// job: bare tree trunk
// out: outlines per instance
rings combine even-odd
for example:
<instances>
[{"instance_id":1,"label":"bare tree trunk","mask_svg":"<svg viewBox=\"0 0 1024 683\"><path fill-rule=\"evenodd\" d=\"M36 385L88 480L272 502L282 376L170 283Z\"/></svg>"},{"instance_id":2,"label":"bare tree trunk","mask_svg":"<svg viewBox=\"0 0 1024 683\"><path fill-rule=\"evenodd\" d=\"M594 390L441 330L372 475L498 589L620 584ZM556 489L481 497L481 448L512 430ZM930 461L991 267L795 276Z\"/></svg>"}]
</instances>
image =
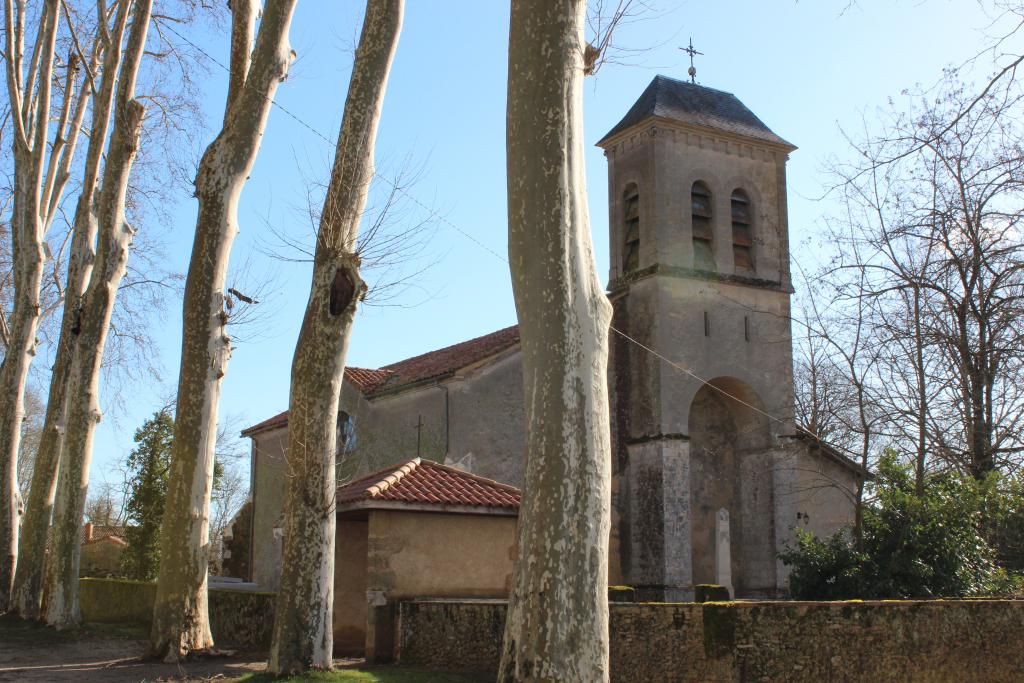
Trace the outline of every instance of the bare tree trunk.
<instances>
[{"instance_id":1,"label":"bare tree trunk","mask_svg":"<svg viewBox=\"0 0 1024 683\"><path fill-rule=\"evenodd\" d=\"M196 179L196 194L199 204L195 238L186 281L183 312L183 332L170 481L161 534L161 561L148 654L173 660L212 646L207 610L207 580L209 533L209 515L220 386L230 354L230 341L225 328L224 286L231 247L237 232L237 207L241 191L254 163L277 86L285 78L292 56L287 36L296 0L267 0L251 60L246 58L259 8L258 0L232 0L233 24L231 76L223 130L205 152Z\"/></svg>"},{"instance_id":2,"label":"bare tree trunk","mask_svg":"<svg viewBox=\"0 0 1024 683\"><path fill-rule=\"evenodd\" d=\"M404 0L369 0L354 64L336 154L317 236L311 291L292 364L285 510L283 568L277 599L269 670L275 674L295 674L313 667L331 669L333 645L332 623L335 543L335 458L337 450L338 407L350 332L358 303L367 289L360 276L355 244L373 173L374 144L390 69L402 25Z\"/></svg>"},{"instance_id":3,"label":"bare tree trunk","mask_svg":"<svg viewBox=\"0 0 1024 683\"><path fill-rule=\"evenodd\" d=\"M24 393L29 368L36 349L36 334L41 314L39 297L44 261L42 243L46 215L42 202L52 83L51 79L59 9L59 0L48 0L43 7L33 60L25 84L22 66L24 7L18 4L18 17L15 21L13 0L4 2L6 42L5 59L13 127L14 205L11 226L15 297L7 351L0 368L0 614L9 609L18 548L20 495L17 480L17 463L24 410Z\"/></svg>"},{"instance_id":4,"label":"bare tree trunk","mask_svg":"<svg viewBox=\"0 0 1024 683\"><path fill-rule=\"evenodd\" d=\"M587 46L582 35L586 1L512 0L510 28L507 145L510 265L522 344L526 425L526 463L524 493L519 522L517 556L498 681L608 681L607 561L610 520L610 441L606 370L611 307L598 280L593 256L586 198L581 95Z\"/></svg>"},{"instance_id":5,"label":"bare tree trunk","mask_svg":"<svg viewBox=\"0 0 1024 683\"><path fill-rule=\"evenodd\" d=\"M82 301L92 273L97 225L94 202L102 158L106 142L118 71L122 54L122 43L131 3L125 2L118 6L113 27L107 32L103 53L101 83L93 99L92 118L82 189L77 201L60 334L51 375L47 407L20 538L18 565L14 583L14 609L24 619L40 619L47 537L54 502L61 449L65 427L65 401L69 372L77 335L81 326ZM80 129L85 110L84 102L77 112L75 130ZM89 72L97 74L99 50L97 51ZM107 21L107 16L98 16L97 21Z\"/></svg>"},{"instance_id":6,"label":"bare tree trunk","mask_svg":"<svg viewBox=\"0 0 1024 683\"><path fill-rule=\"evenodd\" d=\"M917 416L917 437L915 465L915 489L918 496L923 496L925 491L925 485L927 458L927 405L926 370L924 358L924 341L921 320L922 313L921 306L921 287L915 282L913 288L913 295L914 357L916 380Z\"/></svg>"},{"instance_id":7,"label":"bare tree trunk","mask_svg":"<svg viewBox=\"0 0 1024 683\"><path fill-rule=\"evenodd\" d=\"M40 247L37 259L33 258L15 279L16 296L15 309L10 328L10 341L4 361L0 368L0 475L3 479L0 483L0 587L0 613L8 611L17 561L21 501L17 480L17 463L20 440L20 431L24 413L24 395L28 372L35 350L35 339L39 318L39 288L42 277L43 255ZM16 199L16 205L25 203Z\"/></svg>"},{"instance_id":8,"label":"bare tree trunk","mask_svg":"<svg viewBox=\"0 0 1024 683\"><path fill-rule=\"evenodd\" d=\"M135 0L132 25L127 44L125 61L118 77L116 101L113 111L114 124L107 152L97 209L98 238L95 263L81 306L78 331L67 376L66 429L62 444L54 520L53 542L47 559L44 592L44 618L48 624L60 627L73 626L81 621L78 599L78 583L82 519L87 493L94 432L101 416L98 392L101 364L116 294L126 270L133 230L125 222L125 202L129 178L141 135L144 106L134 98L136 78L143 58L153 0Z\"/></svg>"}]
</instances>

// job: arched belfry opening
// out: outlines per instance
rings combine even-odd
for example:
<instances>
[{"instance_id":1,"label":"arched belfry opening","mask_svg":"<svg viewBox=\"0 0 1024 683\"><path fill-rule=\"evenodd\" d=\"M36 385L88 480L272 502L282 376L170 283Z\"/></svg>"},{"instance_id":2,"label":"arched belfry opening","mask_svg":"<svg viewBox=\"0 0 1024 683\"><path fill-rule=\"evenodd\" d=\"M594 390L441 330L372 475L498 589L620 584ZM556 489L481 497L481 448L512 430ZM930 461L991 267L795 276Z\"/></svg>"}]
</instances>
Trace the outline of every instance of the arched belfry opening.
<instances>
[{"instance_id":1,"label":"arched belfry opening","mask_svg":"<svg viewBox=\"0 0 1024 683\"><path fill-rule=\"evenodd\" d=\"M715 262L713 242L714 229L713 224L713 200L711 192L703 181L695 181L691 188L691 232L693 251L693 268L700 270L710 271L715 269Z\"/></svg>"},{"instance_id":2,"label":"arched belfry opening","mask_svg":"<svg viewBox=\"0 0 1024 683\"><path fill-rule=\"evenodd\" d=\"M774 558L761 547L771 543L771 471L758 455L770 446L771 436L767 417L760 412L761 400L750 386L738 379L723 376L703 385L696 393L689 409L691 523L693 584L723 583L723 576L729 577L736 594L742 596L769 590L774 580L773 570L766 561ZM722 509L728 512L726 549L722 547L722 523L719 519ZM728 570L724 575L720 565L724 556L730 559Z\"/></svg>"},{"instance_id":3,"label":"arched belfry opening","mask_svg":"<svg viewBox=\"0 0 1024 683\"><path fill-rule=\"evenodd\" d=\"M623 246L622 269L623 275L639 270L640 256L640 229L639 190L636 183L629 183L626 187L623 194Z\"/></svg>"},{"instance_id":4,"label":"arched belfry opening","mask_svg":"<svg viewBox=\"0 0 1024 683\"><path fill-rule=\"evenodd\" d=\"M730 197L734 267L740 270L751 271L755 270L752 208L750 199L745 191L737 188Z\"/></svg>"}]
</instances>

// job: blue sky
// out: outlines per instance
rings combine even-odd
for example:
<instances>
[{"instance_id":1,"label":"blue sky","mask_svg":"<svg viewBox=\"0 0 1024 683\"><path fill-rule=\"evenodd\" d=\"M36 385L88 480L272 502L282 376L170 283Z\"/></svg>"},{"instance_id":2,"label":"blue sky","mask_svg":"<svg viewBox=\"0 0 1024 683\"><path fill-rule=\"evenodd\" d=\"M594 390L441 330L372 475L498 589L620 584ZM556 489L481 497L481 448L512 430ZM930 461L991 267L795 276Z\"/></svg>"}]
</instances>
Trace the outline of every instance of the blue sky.
<instances>
[{"instance_id":1,"label":"blue sky","mask_svg":"<svg viewBox=\"0 0 1024 683\"><path fill-rule=\"evenodd\" d=\"M899 104L904 88L936 83L944 66L959 65L980 51L989 22L975 0L861 0L844 10L847 0L681 2L661 0L656 17L627 25L617 35L619 45L642 52L622 56L627 64L609 64L585 83L585 133L594 143L617 122L657 73L685 79L689 60L679 49L691 38L705 56L697 58L698 83L734 93L775 132L798 146L789 163L790 226L796 262L814 260L813 238L831 205L820 197L826 160L849 153L839 127L856 130L892 97ZM378 172L392 177L408 158L420 174L410 193L493 252L506 253L504 126L508 3L501 0L408 0L404 27L389 86L378 141ZM271 283L262 307L271 314L254 338L239 341L223 384L221 411L247 426L287 408L290 361L309 287L309 266L273 259L275 231L312 244L307 197L327 178L333 147L279 109L271 114L259 159L244 192L233 264L247 266L238 287L263 278ZM350 366L376 367L514 324L515 314L506 264L443 222L435 221L428 247L407 272L429 265L392 306L364 307L356 322L348 359ZM336 138L361 11L360 3L347 0L301 0L290 36L298 58L276 101L332 141ZM180 344L180 303L172 302L165 317L154 321L165 382L125 387L126 413L103 422L98 432L92 480L115 479L110 466L124 461L135 428L175 390ZM588 189L595 246L602 279L607 275L607 198L605 161L600 149L590 148L587 159ZM169 264L185 272L197 206L184 187L167 231ZM227 75L214 65L204 84L206 117L212 127L221 119ZM211 31L189 36L224 61L228 36ZM214 136L211 128L195 133L200 149ZM978 65L979 81L992 67L987 56Z\"/></svg>"}]
</instances>

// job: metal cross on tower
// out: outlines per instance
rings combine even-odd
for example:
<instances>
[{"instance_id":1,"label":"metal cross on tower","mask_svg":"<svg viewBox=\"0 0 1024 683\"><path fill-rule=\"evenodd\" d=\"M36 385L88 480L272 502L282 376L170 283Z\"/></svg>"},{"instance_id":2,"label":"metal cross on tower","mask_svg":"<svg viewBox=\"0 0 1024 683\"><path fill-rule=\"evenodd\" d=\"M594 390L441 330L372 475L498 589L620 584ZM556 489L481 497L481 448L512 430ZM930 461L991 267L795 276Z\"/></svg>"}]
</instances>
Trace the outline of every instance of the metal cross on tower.
<instances>
[{"instance_id":1,"label":"metal cross on tower","mask_svg":"<svg viewBox=\"0 0 1024 683\"><path fill-rule=\"evenodd\" d=\"M690 65L688 72L692 83L696 83L695 79L696 71L694 64L694 56L699 55L703 56L704 53L697 51L692 44L692 36L689 41L688 47L682 48L678 48L680 49L688 54L690 59Z\"/></svg>"}]
</instances>

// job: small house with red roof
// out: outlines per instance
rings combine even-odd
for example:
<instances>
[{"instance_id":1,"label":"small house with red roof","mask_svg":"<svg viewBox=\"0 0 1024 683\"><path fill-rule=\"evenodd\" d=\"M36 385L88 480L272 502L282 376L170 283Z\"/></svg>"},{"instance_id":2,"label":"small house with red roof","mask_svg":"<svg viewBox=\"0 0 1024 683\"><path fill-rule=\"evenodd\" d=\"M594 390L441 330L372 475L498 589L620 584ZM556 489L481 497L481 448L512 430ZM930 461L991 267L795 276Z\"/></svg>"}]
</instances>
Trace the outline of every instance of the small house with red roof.
<instances>
[{"instance_id":1,"label":"small house with red roof","mask_svg":"<svg viewBox=\"0 0 1024 683\"><path fill-rule=\"evenodd\" d=\"M505 597L510 585L520 491L514 487L418 457L344 484L338 489L335 579L334 644L338 654L366 655L369 660L388 660L393 650L395 605L403 599L425 596L495 598Z\"/></svg>"},{"instance_id":2,"label":"small house with red roof","mask_svg":"<svg viewBox=\"0 0 1024 683\"><path fill-rule=\"evenodd\" d=\"M99 525L88 522L83 525L80 562L80 575L92 577L106 577L119 575L121 558L127 546L126 533L128 528L123 525Z\"/></svg>"},{"instance_id":3,"label":"small house with red roof","mask_svg":"<svg viewBox=\"0 0 1024 683\"><path fill-rule=\"evenodd\" d=\"M423 462L440 463L504 485L517 486L522 482L521 456L523 440L522 383L518 349L518 327L513 327L377 369L345 368L339 419L338 482L359 480L370 474L416 458ZM253 501L250 576L243 577L268 590L277 590L282 552L281 526L285 475L284 457L288 432L287 411L246 429L242 434L252 439L251 492Z\"/></svg>"}]
</instances>

